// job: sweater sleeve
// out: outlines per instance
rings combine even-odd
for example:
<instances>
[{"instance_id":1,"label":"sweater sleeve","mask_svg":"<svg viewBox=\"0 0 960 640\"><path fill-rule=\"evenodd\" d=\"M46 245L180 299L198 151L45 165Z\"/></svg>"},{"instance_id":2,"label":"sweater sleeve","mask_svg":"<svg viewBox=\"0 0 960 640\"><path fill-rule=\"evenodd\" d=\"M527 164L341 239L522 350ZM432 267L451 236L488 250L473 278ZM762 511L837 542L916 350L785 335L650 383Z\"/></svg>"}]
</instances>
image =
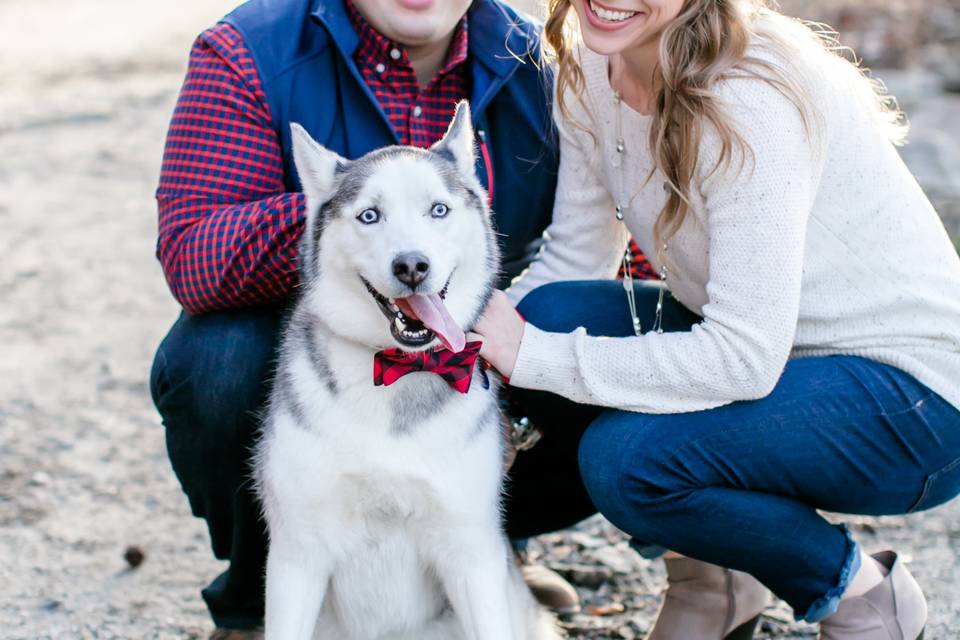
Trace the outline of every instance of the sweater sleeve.
<instances>
[{"instance_id":1,"label":"sweater sleeve","mask_svg":"<svg viewBox=\"0 0 960 640\"><path fill-rule=\"evenodd\" d=\"M554 204L551 223L545 231L545 242L538 257L512 284L506 293L515 305L530 291L550 281L608 279L616 274L627 245L629 235L624 225L615 219L613 199L597 175L593 160L597 155L595 142L587 133L565 123L555 103L554 120L560 136L560 161L558 173L558 187Z\"/></svg>"},{"instance_id":2,"label":"sweater sleeve","mask_svg":"<svg viewBox=\"0 0 960 640\"><path fill-rule=\"evenodd\" d=\"M702 309L704 320L689 331L620 338L591 337L581 328L569 334L547 333L527 323L511 385L554 392L578 402L648 413L676 413L708 409L736 401L763 397L773 390L791 352L799 310L806 227L819 181L822 153L807 132L799 112L792 102L763 81L743 79L729 81L724 92L728 111L748 147L743 168L737 162L712 176L702 175L700 190L705 206L704 217L709 240L709 280L706 286L707 302ZM700 172L718 145L709 136L702 144Z\"/></svg>"},{"instance_id":3,"label":"sweater sleeve","mask_svg":"<svg viewBox=\"0 0 960 640\"><path fill-rule=\"evenodd\" d=\"M237 30L223 22L201 34L192 48L187 74L167 134L157 198L158 206L158 255L171 292L188 313L195 314L274 301L288 296L296 281L296 245L302 231L305 206L303 194L285 192L281 150L254 62Z\"/></svg>"}]
</instances>

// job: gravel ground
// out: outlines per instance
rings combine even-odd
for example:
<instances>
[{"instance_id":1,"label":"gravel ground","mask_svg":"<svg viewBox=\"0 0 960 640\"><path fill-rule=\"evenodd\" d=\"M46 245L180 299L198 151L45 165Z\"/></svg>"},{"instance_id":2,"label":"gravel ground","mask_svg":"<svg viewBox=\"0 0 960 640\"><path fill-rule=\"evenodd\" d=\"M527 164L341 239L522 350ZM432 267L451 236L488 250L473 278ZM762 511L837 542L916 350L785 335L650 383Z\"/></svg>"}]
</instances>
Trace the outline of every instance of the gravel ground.
<instances>
[{"instance_id":1,"label":"gravel ground","mask_svg":"<svg viewBox=\"0 0 960 640\"><path fill-rule=\"evenodd\" d=\"M1 0L0 5L0 293L0 611L0 639L91 638L203 638L211 628L198 590L224 567L211 558L203 523L192 518L166 459L161 426L150 401L146 380L153 349L178 312L154 259L155 216L152 198L165 130L192 36L230 7L230 0L152 3L141 0ZM598 518L569 533L546 536L535 542L532 552L576 582L593 613L567 621L571 635L586 638L641 638L652 622L663 581L662 563L644 561L628 550L622 535ZM857 519L856 536L870 549L901 549L930 596L931 622L926 636L932 640L954 638L960 623L960 567L960 503L910 518ZM955 96L938 95L933 115L918 109L916 121L928 123L915 135L932 142L910 162L940 180L948 199L959 164L943 163L960 138L960 103ZM812 629L793 624L783 604L771 607L761 637L812 638ZM145 552L143 563L133 569L123 555L131 544Z\"/></svg>"}]
</instances>

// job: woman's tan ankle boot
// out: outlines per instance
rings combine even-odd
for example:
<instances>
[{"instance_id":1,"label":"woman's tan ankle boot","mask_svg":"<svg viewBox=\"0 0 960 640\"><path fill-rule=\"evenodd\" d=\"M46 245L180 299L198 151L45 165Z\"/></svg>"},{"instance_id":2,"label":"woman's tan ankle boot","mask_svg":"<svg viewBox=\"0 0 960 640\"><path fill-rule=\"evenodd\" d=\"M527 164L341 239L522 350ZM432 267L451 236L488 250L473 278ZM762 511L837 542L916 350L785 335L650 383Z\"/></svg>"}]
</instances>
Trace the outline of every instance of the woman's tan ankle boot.
<instances>
[{"instance_id":1,"label":"woman's tan ankle boot","mask_svg":"<svg viewBox=\"0 0 960 640\"><path fill-rule=\"evenodd\" d=\"M820 640L921 640L927 617L926 601L918 584L894 552L888 551L871 556L889 570L887 576L880 584L862 595L841 600L837 612L821 621Z\"/></svg>"},{"instance_id":2,"label":"woman's tan ankle boot","mask_svg":"<svg viewBox=\"0 0 960 640\"><path fill-rule=\"evenodd\" d=\"M751 640L760 615L768 603L769 591L750 575L684 557L666 559L668 584L663 605L648 640Z\"/></svg>"}]
</instances>

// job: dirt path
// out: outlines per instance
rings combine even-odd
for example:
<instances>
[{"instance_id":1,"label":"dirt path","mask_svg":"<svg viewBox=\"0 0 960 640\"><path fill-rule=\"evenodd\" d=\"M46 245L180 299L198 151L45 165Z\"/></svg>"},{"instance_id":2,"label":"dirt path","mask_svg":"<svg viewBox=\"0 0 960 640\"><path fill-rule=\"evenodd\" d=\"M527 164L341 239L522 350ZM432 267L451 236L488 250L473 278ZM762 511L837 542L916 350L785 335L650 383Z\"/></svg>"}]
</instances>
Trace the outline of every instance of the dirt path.
<instances>
[{"instance_id":1,"label":"dirt path","mask_svg":"<svg viewBox=\"0 0 960 640\"><path fill-rule=\"evenodd\" d=\"M118 0L2 0L0 8L0 250L0 639L90 638L202 638L211 628L198 590L223 568L210 557L204 525L191 517L165 455L162 429L150 402L146 379L153 350L177 312L153 256L155 216L152 198L165 130L192 36L231 5L233 0L197 0L176 5ZM598 520L574 534L548 536L538 543L547 561L577 580L592 603L624 603L628 613L603 617L580 616L569 624L576 636L596 638L639 638L650 623L662 577L659 563L646 563L627 550L621 536ZM916 573L931 595L931 640L952 638L960 621L960 567L960 504L910 519L863 520L857 534L872 549L894 546L908 554ZM765 624L776 637L810 637L810 630L788 625L786 608L775 607ZM129 544L143 548L147 558L137 570L128 569L122 553Z\"/></svg>"}]
</instances>

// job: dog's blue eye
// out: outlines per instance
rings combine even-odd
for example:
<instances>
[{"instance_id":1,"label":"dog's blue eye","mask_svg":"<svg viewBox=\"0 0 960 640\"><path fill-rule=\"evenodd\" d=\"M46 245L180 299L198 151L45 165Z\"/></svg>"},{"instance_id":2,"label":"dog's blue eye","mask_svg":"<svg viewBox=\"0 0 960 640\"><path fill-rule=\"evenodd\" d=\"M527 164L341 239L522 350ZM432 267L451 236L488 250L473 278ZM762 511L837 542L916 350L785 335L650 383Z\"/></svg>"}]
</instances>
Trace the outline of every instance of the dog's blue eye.
<instances>
[{"instance_id":1,"label":"dog's blue eye","mask_svg":"<svg viewBox=\"0 0 960 640\"><path fill-rule=\"evenodd\" d=\"M443 203L437 203L434 204L431 211L431 215L436 218L440 218L444 217L448 214L449 210L448 206Z\"/></svg>"},{"instance_id":2,"label":"dog's blue eye","mask_svg":"<svg viewBox=\"0 0 960 640\"><path fill-rule=\"evenodd\" d=\"M373 208L363 210L357 217L357 220L364 224L374 224L380 220L380 215L379 211Z\"/></svg>"}]
</instances>

